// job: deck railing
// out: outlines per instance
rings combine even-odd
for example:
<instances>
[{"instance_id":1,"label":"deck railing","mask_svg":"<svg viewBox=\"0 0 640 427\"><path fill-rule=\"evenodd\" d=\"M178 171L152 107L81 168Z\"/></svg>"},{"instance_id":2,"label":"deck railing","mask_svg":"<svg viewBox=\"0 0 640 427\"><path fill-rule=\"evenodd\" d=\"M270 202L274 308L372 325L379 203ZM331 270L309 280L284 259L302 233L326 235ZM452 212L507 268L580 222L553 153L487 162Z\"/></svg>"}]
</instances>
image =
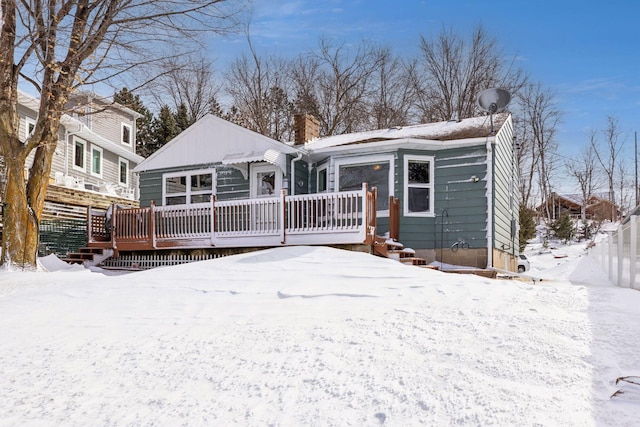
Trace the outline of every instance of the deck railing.
<instances>
[{"instance_id":1,"label":"deck railing","mask_svg":"<svg viewBox=\"0 0 640 427\"><path fill-rule=\"evenodd\" d=\"M313 244L370 243L375 236L376 189L369 190L364 183L362 190L304 195L287 196L284 191L279 197L221 201L212 196L211 202L185 205L151 206L143 208L125 208L112 206L109 213L89 209L87 216L89 243L107 243L115 249L129 250L169 247L215 246L226 247L269 246L291 244Z\"/></svg>"}]
</instances>

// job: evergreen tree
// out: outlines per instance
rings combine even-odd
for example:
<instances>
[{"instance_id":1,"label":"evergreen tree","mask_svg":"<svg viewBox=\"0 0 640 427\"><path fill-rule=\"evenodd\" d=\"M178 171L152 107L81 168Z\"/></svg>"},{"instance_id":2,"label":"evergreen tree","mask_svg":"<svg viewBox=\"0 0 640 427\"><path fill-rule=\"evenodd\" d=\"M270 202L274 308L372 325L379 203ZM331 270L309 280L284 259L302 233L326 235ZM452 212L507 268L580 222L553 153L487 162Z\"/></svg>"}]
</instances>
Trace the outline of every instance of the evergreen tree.
<instances>
[{"instance_id":1,"label":"evergreen tree","mask_svg":"<svg viewBox=\"0 0 640 427\"><path fill-rule=\"evenodd\" d=\"M169 106L163 105L160 109L158 116L153 120L153 142L148 148L148 155L156 151L180 133L181 131L176 122L176 116Z\"/></svg>"},{"instance_id":2,"label":"evergreen tree","mask_svg":"<svg viewBox=\"0 0 640 427\"><path fill-rule=\"evenodd\" d=\"M142 115L143 116L136 119L136 153L143 156L146 156L151 153L147 153L149 147L153 145L153 124L154 118L151 112L142 102L139 95L135 95L125 87L118 92L114 93L113 97L114 101Z\"/></svg>"},{"instance_id":3,"label":"evergreen tree","mask_svg":"<svg viewBox=\"0 0 640 427\"><path fill-rule=\"evenodd\" d=\"M194 118L190 117L187 107L183 102L178 107L174 115L176 125L180 132L186 129L195 122Z\"/></svg>"},{"instance_id":4,"label":"evergreen tree","mask_svg":"<svg viewBox=\"0 0 640 427\"><path fill-rule=\"evenodd\" d=\"M528 240L532 239L536 234L534 217L535 213L534 211L522 205L519 210L519 222L520 226L519 233L519 251L523 252L526 246Z\"/></svg>"},{"instance_id":5,"label":"evergreen tree","mask_svg":"<svg viewBox=\"0 0 640 427\"><path fill-rule=\"evenodd\" d=\"M219 103L215 97L212 97L209 102L209 113L213 114L215 116L220 117L224 117L224 113L222 107Z\"/></svg>"},{"instance_id":6,"label":"evergreen tree","mask_svg":"<svg viewBox=\"0 0 640 427\"><path fill-rule=\"evenodd\" d=\"M557 237L562 240L566 243L571 240L574 236L575 232L575 226L573 221L569 215L563 214L558 219L551 223L551 228Z\"/></svg>"}]
</instances>

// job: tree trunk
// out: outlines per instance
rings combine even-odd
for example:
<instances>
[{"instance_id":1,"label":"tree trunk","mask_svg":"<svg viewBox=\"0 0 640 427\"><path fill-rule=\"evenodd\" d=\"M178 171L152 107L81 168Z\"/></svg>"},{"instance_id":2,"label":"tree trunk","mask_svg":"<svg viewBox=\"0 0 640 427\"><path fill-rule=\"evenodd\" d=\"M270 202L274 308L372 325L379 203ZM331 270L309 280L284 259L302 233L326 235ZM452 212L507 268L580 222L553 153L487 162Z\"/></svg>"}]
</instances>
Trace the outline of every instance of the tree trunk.
<instances>
[{"instance_id":1,"label":"tree trunk","mask_svg":"<svg viewBox=\"0 0 640 427\"><path fill-rule=\"evenodd\" d=\"M6 159L7 179L5 190L2 243L2 264L11 268L11 265L24 268L35 269L39 236L38 229L38 220L28 203L24 166L24 161L19 158Z\"/></svg>"}]
</instances>

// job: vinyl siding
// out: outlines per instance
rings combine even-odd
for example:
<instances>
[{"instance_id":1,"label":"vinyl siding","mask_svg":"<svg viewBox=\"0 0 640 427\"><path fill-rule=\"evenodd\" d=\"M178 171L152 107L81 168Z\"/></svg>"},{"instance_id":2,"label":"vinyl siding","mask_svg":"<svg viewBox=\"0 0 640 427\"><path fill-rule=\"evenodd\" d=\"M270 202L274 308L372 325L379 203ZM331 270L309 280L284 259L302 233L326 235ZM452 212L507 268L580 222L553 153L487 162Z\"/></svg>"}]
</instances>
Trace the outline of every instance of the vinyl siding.
<instances>
[{"instance_id":1,"label":"vinyl siding","mask_svg":"<svg viewBox=\"0 0 640 427\"><path fill-rule=\"evenodd\" d=\"M400 197L401 207L400 241L406 246L415 249L432 249L442 247L449 247L459 239L467 240L471 248L485 248L487 228L486 173L486 153L483 146L442 150L433 152L419 151L400 151L396 165L396 196ZM434 216L419 217L413 216L404 216L404 161L404 155L435 156L434 181ZM480 179L477 183L471 180L472 175Z\"/></svg>"},{"instance_id":2,"label":"vinyl siding","mask_svg":"<svg viewBox=\"0 0 640 427\"><path fill-rule=\"evenodd\" d=\"M295 182L290 182L290 188L295 189L295 191L291 191L288 193L299 195L305 194L309 194L310 183L309 182L310 176L309 165L302 159L294 163L295 173ZM289 170L291 165L288 165Z\"/></svg>"},{"instance_id":3,"label":"vinyl siding","mask_svg":"<svg viewBox=\"0 0 640 427\"><path fill-rule=\"evenodd\" d=\"M171 168L159 170L142 172L139 177L140 195L140 206L149 206L152 200L158 205L163 205L162 182L163 174L186 171L192 171L210 169L216 169L216 186L215 193L218 200L244 199L249 198L249 178L245 179L239 170L229 166L220 164L216 165L207 164L186 168Z\"/></svg>"},{"instance_id":4,"label":"vinyl siding","mask_svg":"<svg viewBox=\"0 0 640 427\"><path fill-rule=\"evenodd\" d=\"M113 142L117 143L126 148L131 152L135 152L135 124L133 119L130 115L122 113L112 108L108 108L108 109L92 115L91 121L92 125L91 129L96 133ZM131 128L132 134L132 144L128 145L121 142L122 123L128 124Z\"/></svg>"},{"instance_id":5,"label":"vinyl siding","mask_svg":"<svg viewBox=\"0 0 640 427\"><path fill-rule=\"evenodd\" d=\"M494 240L493 244L496 249L504 249L513 254L517 254L519 241L517 232L519 216L519 180L518 169L512 147L512 122L510 118L503 126L497 136L494 148L494 190L493 194L494 198L494 227L493 234ZM515 236L511 236L512 220L515 222L516 230Z\"/></svg>"}]
</instances>

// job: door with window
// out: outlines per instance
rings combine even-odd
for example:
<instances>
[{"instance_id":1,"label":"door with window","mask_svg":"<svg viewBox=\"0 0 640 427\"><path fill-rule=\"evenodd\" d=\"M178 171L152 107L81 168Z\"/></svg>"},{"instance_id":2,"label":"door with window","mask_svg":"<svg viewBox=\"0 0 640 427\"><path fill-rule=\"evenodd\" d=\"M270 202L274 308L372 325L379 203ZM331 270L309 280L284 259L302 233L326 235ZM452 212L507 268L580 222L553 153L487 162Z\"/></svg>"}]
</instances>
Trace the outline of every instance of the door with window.
<instances>
[{"instance_id":1,"label":"door with window","mask_svg":"<svg viewBox=\"0 0 640 427\"><path fill-rule=\"evenodd\" d=\"M282 187L282 172L276 166L269 164L251 164L250 191L252 199L260 199L273 198L280 195ZM278 226L277 222L280 200L275 201L254 202L251 214L251 225L254 230L261 233L266 233L278 231Z\"/></svg>"}]
</instances>

